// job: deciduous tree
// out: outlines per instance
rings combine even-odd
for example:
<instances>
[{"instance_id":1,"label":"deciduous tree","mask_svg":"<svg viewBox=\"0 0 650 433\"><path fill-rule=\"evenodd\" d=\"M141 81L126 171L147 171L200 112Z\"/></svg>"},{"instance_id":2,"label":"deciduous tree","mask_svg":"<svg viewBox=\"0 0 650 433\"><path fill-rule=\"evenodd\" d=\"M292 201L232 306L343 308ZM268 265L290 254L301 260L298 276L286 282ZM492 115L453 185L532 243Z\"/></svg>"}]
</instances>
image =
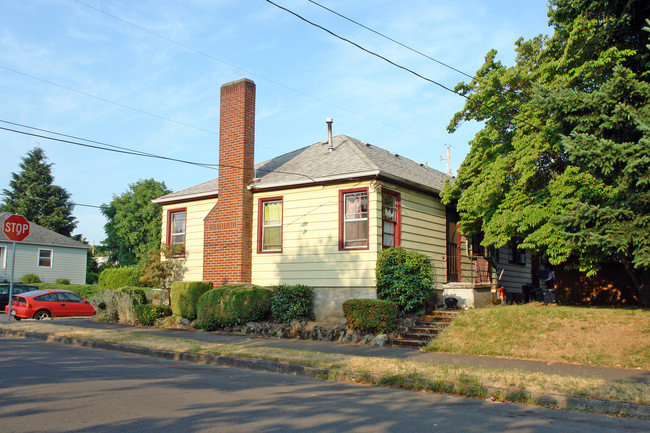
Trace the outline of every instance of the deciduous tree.
<instances>
[{"instance_id":1,"label":"deciduous tree","mask_svg":"<svg viewBox=\"0 0 650 433\"><path fill-rule=\"evenodd\" d=\"M648 302L650 263L650 89L648 34L644 29L644 18L650 16L650 3L636 0L626 1L552 0L549 9L550 23L555 30L551 37L539 36L528 41L516 41L516 64L509 68L497 61L495 50L487 54L485 63L470 83L460 83L455 89L469 98L463 110L455 115L448 128L452 132L463 122L469 120L484 122L484 126L471 142L471 149L460 169L455 183L447 185L442 195L444 203L457 205L463 228L470 233L485 232L484 245L502 246L515 237L521 240L521 247L546 256L554 265L576 259L580 269L588 274L596 272L604 261L611 260L624 264L641 295Z\"/></svg>"},{"instance_id":2,"label":"deciduous tree","mask_svg":"<svg viewBox=\"0 0 650 433\"><path fill-rule=\"evenodd\" d=\"M130 185L128 190L118 196L113 195L113 200L108 204L102 205L102 212L108 220L104 227L106 234L105 244L110 252L109 260L120 265L133 265L144 259L149 250L159 251L161 239L161 208L150 201L170 192L163 182L159 182L153 179L145 179Z\"/></svg>"}]
</instances>

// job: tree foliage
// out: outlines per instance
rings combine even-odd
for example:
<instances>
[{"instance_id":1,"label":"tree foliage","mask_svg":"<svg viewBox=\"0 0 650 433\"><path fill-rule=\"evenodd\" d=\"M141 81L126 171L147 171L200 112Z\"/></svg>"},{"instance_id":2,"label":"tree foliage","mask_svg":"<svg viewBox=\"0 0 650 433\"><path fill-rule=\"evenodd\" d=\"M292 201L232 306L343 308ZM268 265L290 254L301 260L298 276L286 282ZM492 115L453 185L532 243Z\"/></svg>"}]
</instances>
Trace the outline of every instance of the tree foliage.
<instances>
[{"instance_id":1,"label":"tree foliage","mask_svg":"<svg viewBox=\"0 0 650 433\"><path fill-rule=\"evenodd\" d=\"M161 208L150 201L171 192L164 184L153 179L145 179L130 185L128 190L119 196L114 195L112 201L107 205L102 205L102 212L109 221L104 225L106 236L104 243L108 248L110 252L109 260L124 265L133 265L144 259L149 250L159 251L161 239L161 225L162 221Z\"/></svg>"},{"instance_id":2,"label":"tree foliage","mask_svg":"<svg viewBox=\"0 0 650 433\"><path fill-rule=\"evenodd\" d=\"M48 163L43 149L36 147L30 151L22 158L21 169L20 173L12 173L12 178L9 183L10 189L3 189L4 201L0 207L2 211L24 215L28 220L65 236L70 236L77 225L76 219L72 214L74 207L69 194L64 188L53 184L54 180L52 173L52 163Z\"/></svg>"},{"instance_id":3,"label":"tree foliage","mask_svg":"<svg viewBox=\"0 0 650 433\"><path fill-rule=\"evenodd\" d=\"M468 98L463 110L454 116L448 128L452 133L464 120L484 121L484 128L472 139L470 152L461 166L455 183L446 185L442 195L443 202L456 205L462 226L469 233L485 232L484 245L502 246L515 237L521 240L521 247L546 256L555 265L575 259L582 271L593 274L606 259L624 263L639 290L647 288L650 265L650 76L650 52L644 18L650 16L650 3L645 1L583 0L552 0L549 9L550 23L554 29L552 37L539 36L527 41L516 41L516 64L508 68L496 60L496 52L491 50L472 82L459 84L455 89Z\"/></svg>"}]
</instances>

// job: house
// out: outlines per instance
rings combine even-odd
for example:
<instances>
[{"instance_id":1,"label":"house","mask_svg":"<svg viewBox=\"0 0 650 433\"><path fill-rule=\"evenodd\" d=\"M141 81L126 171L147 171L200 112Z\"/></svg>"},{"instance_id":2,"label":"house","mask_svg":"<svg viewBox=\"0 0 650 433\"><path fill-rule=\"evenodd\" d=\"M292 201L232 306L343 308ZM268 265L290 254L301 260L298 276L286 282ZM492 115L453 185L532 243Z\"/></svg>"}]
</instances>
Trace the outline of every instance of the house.
<instances>
[{"instance_id":1,"label":"house","mask_svg":"<svg viewBox=\"0 0 650 433\"><path fill-rule=\"evenodd\" d=\"M254 165L255 83L245 79L222 85L221 92L219 178L152 200L163 207L162 242L183 245L186 271L183 279L211 281L216 286L231 282L249 282L264 286L279 284L305 284L315 288L315 313L318 318L341 316L341 303L350 298L376 298L375 265L381 249L398 245L427 254L433 262L437 289L442 296L446 291L460 297L462 302L469 306L492 302L492 288L496 286L496 270L488 265L486 280L476 281L472 272L474 257L465 255L464 239L454 224L448 224L452 214L440 201L439 193L450 176L394 153L345 135L332 136L332 125L328 118L328 139ZM487 291L489 299L472 294L476 288ZM522 270L530 272L530 267L520 265ZM455 242L455 249L450 250L450 241Z\"/></svg>"},{"instance_id":2,"label":"house","mask_svg":"<svg viewBox=\"0 0 650 433\"><path fill-rule=\"evenodd\" d=\"M42 282L54 283L58 278L64 278L69 280L71 284L86 284L87 251L91 247L86 245L34 223L30 221L30 228L29 235L22 241L16 243L16 258L14 266L14 280L19 281L24 274L36 274ZM0 281L10 282L11 277L11 267L13 256L13 243L0 231ZM12 214L5 212L0 212L0 226L4 226L4 221Z\"/></svg>"}]
</instances>

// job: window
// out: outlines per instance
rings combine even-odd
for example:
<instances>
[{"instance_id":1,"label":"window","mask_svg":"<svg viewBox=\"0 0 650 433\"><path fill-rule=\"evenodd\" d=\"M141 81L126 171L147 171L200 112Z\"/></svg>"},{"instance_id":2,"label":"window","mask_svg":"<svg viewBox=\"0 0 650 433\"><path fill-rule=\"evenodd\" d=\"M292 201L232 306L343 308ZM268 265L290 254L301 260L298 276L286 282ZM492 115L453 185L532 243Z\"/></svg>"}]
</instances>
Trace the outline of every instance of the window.
<instances>
[{"instance_id":1,"label":"window","mask_svg":"<svg viewBox=\"0 0 650 433\"><path fill-rule=\"evenodd\" d=\"M38 252L38 267L52 267L52 250L48 249L39 249Z\"/></svg>"},{"instance_id":2,"label":"window","mask_svg":"<svg viewBox=\"0 0 650 433\"><path fill-rule=\"evenodd\" d=\"M0 269L6 268L6 247L4 246L0 246Z\"/></svg>"},{"instance_id":3,"label":"window","mask_svg":"<svg viewBox=\"0 0 650 433\"><path fill-rule=\"evenodd\" d=\"M282 230L283 202L281 197L260 199L258 209L259 214L258 221L258 252L282 252Z\"/></svg>"},{"instance_id":4,"label":"window","mask_svg":"<svg viewBox=\"0 0 650 433\"><path fill-rule=\"evenodd\" d=\"M398 246L400 245L400 194L384 190L382 194L382 248L388 248Z\"/></svg>"},{"instance_id":5,"label":"window","mask_svg":"<svg viewBox=\"0 0 650 433\"><path fill-rule=\"evenodd\" d=\"M340 191L339 204L339 250L356 249L368 249L368 188Z\"/></svg>"},{"instance_id":6,"label":"window","mask_svg":"<svg viewBox=\"0 0 650 433\"><path fill-rule=\"evenodd\" d=\"M56 295L58 299L59 302L65 302L80 303L84 302L82 298L73 293L61 292L57 292Z\"/></svg>"},{"instance_id":7,"label":"window","mask_svg":"<svg viewBox=\"0 0 650 433\"><path fill-rule=\"evenodd\" d=\"M186 230L186 209L176 209L168 211L167 230L167 243L171 245L175 245L185 248Z\"/></svg>"},{"instance_id":8,"label":"window","mask_svg":"<svg viewBox=\"0 0 650 433\"><path fill-rule=\"evenodd\" d=\"M483 235L482 233L480 234L476 234L472 235L471 240L472 238L472 255L475 256L484 256L485 254L485 248L480 244L483 240Z\"/></svg>"},{"instance_id":9,"label":"window","mask_svg":"<svg viewBox=\"0 0 650 433\"><path fill-rule=\"evenodd\" d=\"M510 242L509 255L509 262L524 265L526 264L526 252L517 247L519 246L519 240L514 239Z\"/></svg>"}]
</instances>

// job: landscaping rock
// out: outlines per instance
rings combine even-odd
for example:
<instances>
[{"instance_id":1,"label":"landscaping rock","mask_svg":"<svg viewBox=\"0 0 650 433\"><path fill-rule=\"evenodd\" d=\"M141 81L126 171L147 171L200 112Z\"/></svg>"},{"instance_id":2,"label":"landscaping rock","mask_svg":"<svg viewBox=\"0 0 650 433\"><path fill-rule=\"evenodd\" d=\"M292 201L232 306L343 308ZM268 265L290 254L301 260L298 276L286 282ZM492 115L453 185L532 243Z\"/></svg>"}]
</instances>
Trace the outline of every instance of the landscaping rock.
<instances>
[{"instance_id":1,"label":"landscaping rock","mask_svg":"<svg viewBox=\"0 0 650 433\"><path fill-rule=\"evenodd\" d=\"M380 347L385 346L388 340L388 336L385 334L380 334L371 339L369 346L374 347Z\"/></svg>"}]
</instances>

